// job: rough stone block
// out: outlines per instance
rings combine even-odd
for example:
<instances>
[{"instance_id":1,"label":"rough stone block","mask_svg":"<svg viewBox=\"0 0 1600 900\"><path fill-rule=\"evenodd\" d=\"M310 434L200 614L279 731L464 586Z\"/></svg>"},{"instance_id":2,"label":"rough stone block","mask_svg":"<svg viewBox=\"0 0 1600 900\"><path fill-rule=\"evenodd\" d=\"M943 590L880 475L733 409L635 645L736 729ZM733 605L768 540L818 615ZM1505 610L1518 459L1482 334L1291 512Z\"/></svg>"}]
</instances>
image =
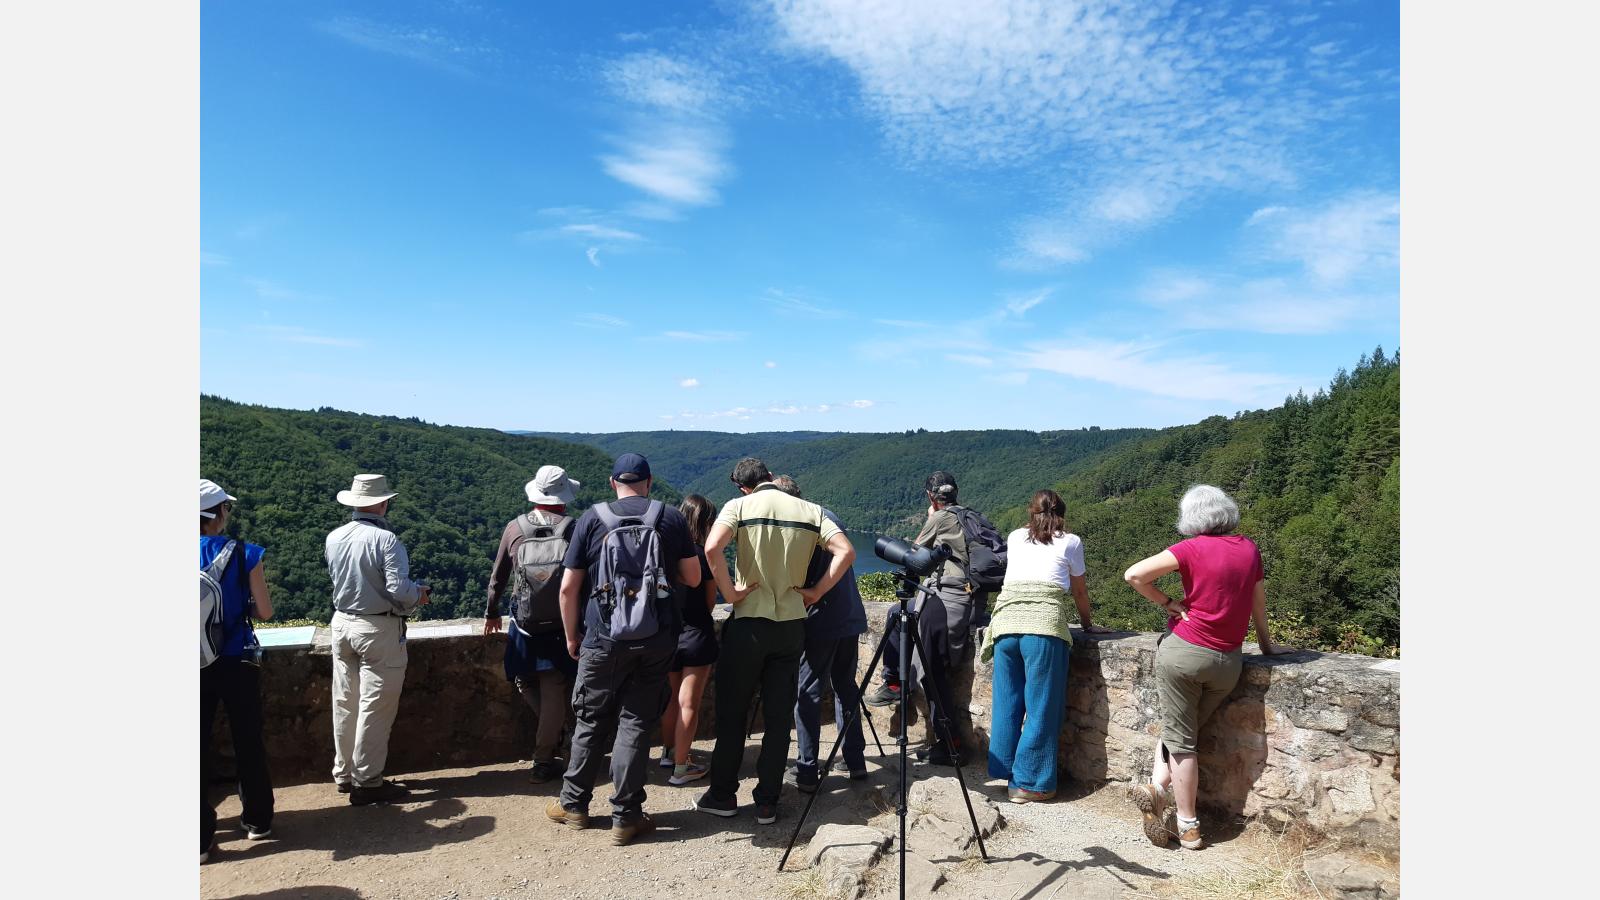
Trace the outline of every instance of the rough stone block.
<instances>
[{"instance_id":1,"label":"rough stone block","mask_svg":"<svg viewBox=\"0 0 1600 900\"><path fill-rule=\"evenodd\" d=\"M969 832L971 823L966 806L961 799L960 784L954 776L940 776L917 781L911 785L908 795L909 805L914 809L923 809L947 822L956 823ZM971 801L972 811L982 835L986 837L1003 825L1003 818L995 804L986 797L970 789L967 793Z\"/></svg>"},{"instance_id":2,"label":"rough stone block","mask_svg":"<svg viewBox=\"0 0 1600 900\"><path fill-rule=\"evenodd\" d=\"M830 878L837 872L844 871L859 875L867 870L891 842L891 836L875 828L859 825L824 824L820 826L808 845L806 856L808 866L821 866Z\"/></svg>"},{"instance_id":3,"label":"rough stone block","mask_svg":"<svg viewBox=\"0 0 1600 900\"><path fill-rule=\"evenodd\" d=\"M924 897L930 895L945 882L945 877L941 868L914 852L908 852L906 858L905 893L906 897Z\"/></svg>"},{"instance_id":4,"label":"rough stone block","mask_svg":"<svg viewBox=\"0 0 1600 900\"><path fill-rule=\"evenodd\" d=\"M907 848L929 859L942 860L959 860L975 842L969 823L963 815L963 821L959 826L935 814L924 814L918 816L908 830Z\"/></svg>"},{"instance_id":5,"label":"rough stone block","mask_svg":"<svg viewBox=\"0 0 1600 900\"><path fill-rule=\"evenodd\" d=\"M1343 819L1351 822L1376 809L1369 772L1366 768L1351 766L1320 776L1335 815L1335 824L1349 824L1338 822Z\"/></svg>"},{"instance_id":6,"label":"rough stone block","mask_svg":"<svg viewBox=\"0 0 1600 900\"><path fill-rule=\"evenodd\" d=\"M1304 867L1305 875L1314 888L1324 895L1341 900L1398 900L1400 886L1390 873L1379 867L1337 853L1306 860Z\"/></svg>"}]
</instances>

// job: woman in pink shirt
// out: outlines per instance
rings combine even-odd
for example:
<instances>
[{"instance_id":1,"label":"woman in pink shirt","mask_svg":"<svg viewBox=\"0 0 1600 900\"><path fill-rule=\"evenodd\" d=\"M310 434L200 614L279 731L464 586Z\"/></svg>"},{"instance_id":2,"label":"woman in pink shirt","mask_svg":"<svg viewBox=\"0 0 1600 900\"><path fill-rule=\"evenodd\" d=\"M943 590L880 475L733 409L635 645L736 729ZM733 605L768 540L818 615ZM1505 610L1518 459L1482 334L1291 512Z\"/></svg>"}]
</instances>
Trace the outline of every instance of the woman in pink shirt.
<instances>
[{"instance_id":1,"label":"woman in pink shirt","mask_svg":"<svg viewBox=\"0 0 1600 900\"><path fill-rule=\"evenodd\" d=\"M1136 787L1131 796L1144 814L1144 833L1156 846L1165 846L1170 838L1165 822L1168 787L1172 788L1177 814L1177 831L1182 847L1198 850L1203 846L1196 809L1198 770L1196 751L1198 732L1235 686L1242 670L1241 647L1253 619L1263 655L1291 652L1271 642L1267 625L1265 587L1259 550L1251 539L1233 533L1241 518L1236 503L1221 490L1209 485L1195 485L1182 496L1177 530L1188 538L1131 566L1123 576L1130 586L1168 612L1168 632L1160 639L1155 662L1162 724L1150 783ZM1184 600L1173 600L1154 585L1157 578L1175 571L1181 572Z\"/></svg>"}]
</instances>

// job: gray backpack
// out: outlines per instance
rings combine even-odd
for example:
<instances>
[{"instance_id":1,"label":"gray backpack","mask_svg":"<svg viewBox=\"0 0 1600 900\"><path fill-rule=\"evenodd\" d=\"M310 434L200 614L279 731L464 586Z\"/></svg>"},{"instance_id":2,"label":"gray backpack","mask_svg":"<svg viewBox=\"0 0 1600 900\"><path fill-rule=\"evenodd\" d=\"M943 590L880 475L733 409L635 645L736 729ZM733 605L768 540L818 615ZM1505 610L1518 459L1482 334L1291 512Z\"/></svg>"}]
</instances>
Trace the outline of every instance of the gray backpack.
<instances>
[{"instance_id":1,"label":"gray backpack","mask_svg":"<svg viewBox=\"0 0 1600 900\"><path fill-rule=\"evenodd\" d=\"M533 521L533 512L515 519L523 538L515 550L512 574L511 615L513 622L524 634L533 635L553 632L563 629L559 600L563 569L562 563L567 550L573 520L565 516L555 516L552 522Z\"/></svg>"},{"instance_id":2,"label":"gray backpack","mask_svg":"<svg viewBox=\"0 0 1600 900\"><path fill-rule=\"evenodd\" d=\"M668 574L662 565L660 539L657 529L665 508L660 501L650 499L648 509L640 516L619 517L606 502L593 507L606 534L602 541L598 564L590 571L591 595L600 617L601 635L612 640L636 640L652 637L669 625L668 618L672 595Z\"/></svg>"},{"instance_id":3,"label":"gray backpack","mask_svg":"<svg viewBox=\"0 0 1600 900\"><path fill-rule=\"evenodd\" d=\"M231 539L222 550L217 553L209 565L200 569L200 665L202 669L212 664L218 657L226 642L228 636L224 621L224 602L222 581L235 551L239 549L243 569L243 557L242 542Z\"/></svg>"}]
</instances>

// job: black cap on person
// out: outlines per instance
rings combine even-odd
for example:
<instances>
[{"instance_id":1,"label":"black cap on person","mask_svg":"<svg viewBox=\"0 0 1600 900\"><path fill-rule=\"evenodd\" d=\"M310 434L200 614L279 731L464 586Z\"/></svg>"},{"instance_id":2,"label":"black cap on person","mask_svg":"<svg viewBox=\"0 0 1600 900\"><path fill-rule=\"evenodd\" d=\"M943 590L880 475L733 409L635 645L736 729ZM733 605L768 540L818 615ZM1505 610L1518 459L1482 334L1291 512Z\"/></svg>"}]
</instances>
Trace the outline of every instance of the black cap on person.
<instances>
[{"instance_id":1,"label":"black cap on person","mask_svg":"<svg viewBox=\"0 0 1600 900\"><path fill-rule=\"evenodd\" d=\"M622 483L634 483L651 478L651 471L648 461L643 455L629 452L619 456L615 462L611 478Z\"/></svg>"}]
</instances>

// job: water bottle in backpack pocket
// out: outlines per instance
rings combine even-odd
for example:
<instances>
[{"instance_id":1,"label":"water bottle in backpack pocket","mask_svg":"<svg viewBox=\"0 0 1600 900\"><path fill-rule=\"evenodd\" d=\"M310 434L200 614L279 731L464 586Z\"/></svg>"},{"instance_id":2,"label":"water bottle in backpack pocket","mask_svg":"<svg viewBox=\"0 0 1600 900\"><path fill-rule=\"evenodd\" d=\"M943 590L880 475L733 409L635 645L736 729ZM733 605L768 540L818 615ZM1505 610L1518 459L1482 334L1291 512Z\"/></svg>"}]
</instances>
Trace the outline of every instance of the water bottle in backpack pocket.
<instances>
[{"instance_id":1,"label":"water bottle in backpack pocket","mask_svg":"<svg viewBox=\"0 0 1600 900\"><path fill-rule=\"evenodd\" d=\"M660 501L650 500L647 510L639 517L619 517L607 502L593 507L605 531L598 563L590 572L591 596L599 613L602 635L612 640L638 640L652 637L668 626L668 609L672 601L670 580L662 564L660 538L657 528L665 508Z\"/></svg>"},{"instance_id":2,"label":"water bottle in backpack pocket","mask_svg":"<svg viewBox=\"0 0 1600 900\"><path fill-rule=\"evenodd\" d=\"M534 513L515 519L523 537L515 552L511 601L511 615L514 623L524 634L533 635L560 631L563 627L560 610L560 588L563 571L562 561L567 551L573 520L565 516L555 516L548 522L533 519Z\"/></svg>"}]
</instances>

